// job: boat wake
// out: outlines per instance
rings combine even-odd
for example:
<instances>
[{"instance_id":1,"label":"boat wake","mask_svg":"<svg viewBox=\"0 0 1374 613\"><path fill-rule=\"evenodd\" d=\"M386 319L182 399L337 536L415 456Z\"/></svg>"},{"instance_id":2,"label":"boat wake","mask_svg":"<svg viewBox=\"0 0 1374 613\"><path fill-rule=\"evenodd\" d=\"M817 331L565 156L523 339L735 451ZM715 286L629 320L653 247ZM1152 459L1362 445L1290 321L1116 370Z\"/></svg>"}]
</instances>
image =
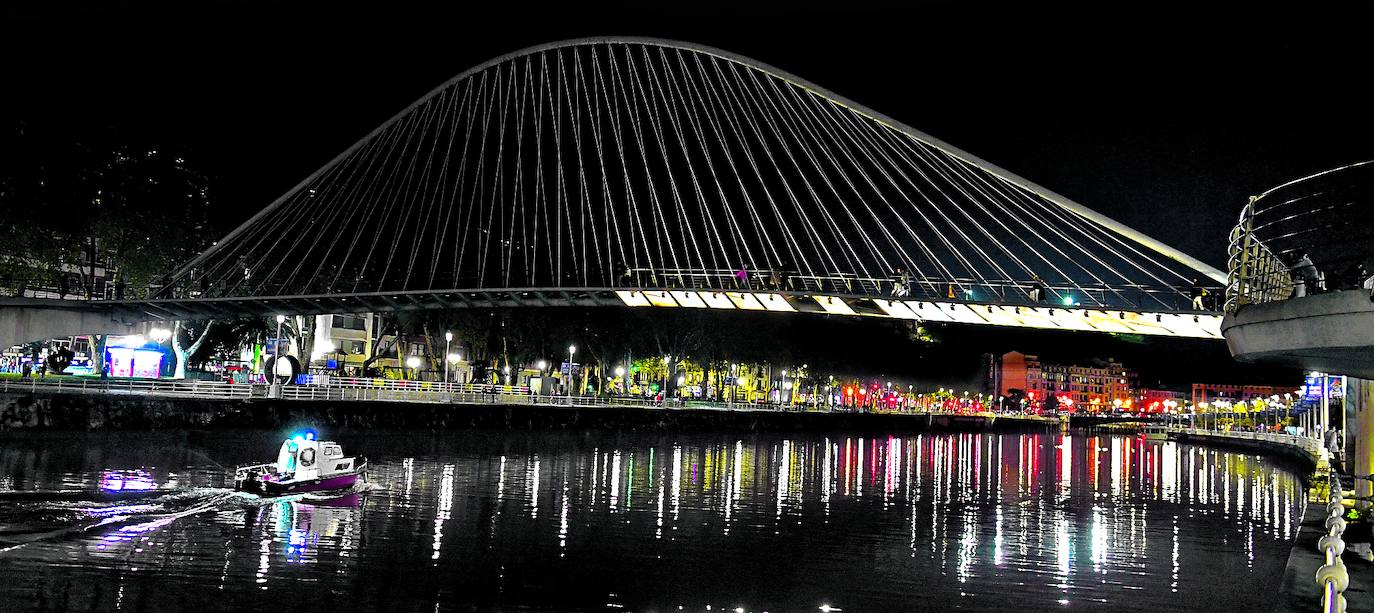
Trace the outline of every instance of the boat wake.
<instances>
[{"instance_id":1,"label":"boat wake","mask_svg":"<svg viewBox=\"0 0 1374 613\"><path fill-rule=\"evenodd\" d=\"M98 538L108 541L123 541L170 524L182 518L213 512L251 509L274 503L294 501L321 506L357 506L369 491L380 489L369 484L362 483L346 491L268 497L224 488L167 488L119 491L56 490L0 492L0 554L36 543L60 540Z\"/></svg>"}]
</instances>

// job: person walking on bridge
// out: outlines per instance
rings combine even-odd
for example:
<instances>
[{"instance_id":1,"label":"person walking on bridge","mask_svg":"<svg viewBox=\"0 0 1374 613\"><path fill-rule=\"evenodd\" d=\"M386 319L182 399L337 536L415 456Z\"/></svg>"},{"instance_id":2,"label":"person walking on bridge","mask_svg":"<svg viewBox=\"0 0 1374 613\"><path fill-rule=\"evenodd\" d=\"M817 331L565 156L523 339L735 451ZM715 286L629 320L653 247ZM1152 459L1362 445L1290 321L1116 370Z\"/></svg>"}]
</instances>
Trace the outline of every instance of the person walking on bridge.
<instances>
[{"instance_id":1,"label":"person walking on bridge","mask_svg":"<svg viewBox=\"0 0 1374 613\"><path fill-rule=\"evenodd\" d=\"M1038 275L1033 273L1029 293L1030 300L1035 303L1039 303L1043 302L1047 288L1045 283Z\"/></svg>"},{"instance_id":2,"label":"person walking on bridge","mask_svg":"<svg viewBox=\"0 0 1374 613\"><path fill-rule=\"evenodd\" d=\"M1303 253L1297 263L1293 266L1292 271L1295 282L1293 297L1303 297L1315 292L1318 278L1318 272L1313 262L1307 253Z\"/></svg>"},{"instance_id":3,"label":"person walking on bridge","mask_svg":"<svg viewBox=\"0 0 1374 613\"><path fill-rule=\"evenodd\" d=\"M1190 290L1192 309L1200 311L1205 309L1205 305L1204 300L1209 292L1201 283L1199 279L1195 277L1192 280L1191 292Z\"/></svg>"}]
</instances>

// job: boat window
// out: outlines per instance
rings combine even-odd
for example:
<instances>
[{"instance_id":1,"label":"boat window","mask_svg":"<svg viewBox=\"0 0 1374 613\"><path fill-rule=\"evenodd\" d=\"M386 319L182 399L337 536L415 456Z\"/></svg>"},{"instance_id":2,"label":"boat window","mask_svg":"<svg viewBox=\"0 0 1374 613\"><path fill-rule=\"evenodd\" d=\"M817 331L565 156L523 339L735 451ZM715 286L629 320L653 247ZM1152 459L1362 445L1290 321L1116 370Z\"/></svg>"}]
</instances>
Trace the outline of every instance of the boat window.
<instances>
[{"instance_id":1,"label":"boat window","mask_svg":"<svg viewBox=\"0 0 1374 613\"><path fill-rule=\"evenodd\" d=\"M330 457L336 457L342 455L341 448L336 445L328 445L324 447L324 452L325 456Z\"/></svg>"}]
</instances>

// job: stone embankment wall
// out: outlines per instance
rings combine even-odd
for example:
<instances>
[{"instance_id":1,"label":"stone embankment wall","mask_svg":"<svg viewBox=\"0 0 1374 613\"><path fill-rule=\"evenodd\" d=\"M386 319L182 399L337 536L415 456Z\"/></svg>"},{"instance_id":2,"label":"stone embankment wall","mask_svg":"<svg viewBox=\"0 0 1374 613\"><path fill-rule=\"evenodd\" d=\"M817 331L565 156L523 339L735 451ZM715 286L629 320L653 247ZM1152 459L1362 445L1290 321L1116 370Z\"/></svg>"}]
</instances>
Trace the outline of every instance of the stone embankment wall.
<instances>
[{"instance_id":1,"label":"stone embankment wall","mask_svg":"<svg viewBox=\"0 0 1374 613\"><path fill-rule=\"evenodd\" d=\"M51 430L72 431L243 428L275 428L308 425L335 428L443 429L456 428L551 429L582 428L621 430L729 429L748 430L843 430L895 432L952 429L1048 429L1054 426L1007 419L914 415L732 411L705 409L586 408L516 405L451 405L380 402L314 402L271 400L215 400L139 396L0 393L0 431Z\"/></svg>"}]
</instances>

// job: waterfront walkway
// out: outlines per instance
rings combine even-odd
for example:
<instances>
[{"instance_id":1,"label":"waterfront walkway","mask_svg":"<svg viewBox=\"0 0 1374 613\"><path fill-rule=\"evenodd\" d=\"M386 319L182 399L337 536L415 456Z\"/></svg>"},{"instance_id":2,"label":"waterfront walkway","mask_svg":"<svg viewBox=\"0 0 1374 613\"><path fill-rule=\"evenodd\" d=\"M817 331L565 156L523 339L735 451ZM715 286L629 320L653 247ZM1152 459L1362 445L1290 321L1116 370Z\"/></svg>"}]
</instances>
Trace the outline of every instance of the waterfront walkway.
<instances>
[{"instance_id":1,"label":"waterfront walkway","mask_svg":"<svg viewBox=\"0 0 1374 613\"><path fill-rule=\"evenodd\" d=\"M1019 422L1057 428L1062 422L1062 418L1012 412L959 412L931 410L894 410L802 404L788 406L762 403L727 403L671 399L667 402L633 397L584 395L540 395L531 393L527 387L370 379L338 379L325 384L271 386L263 384L236 384L207 381L181 380L125 380L57 379L50 381L30 380L0 380L0 393L94 395L120 397L139 396L204 400L266 400L273 399L319 403L328 402L370 402L449 405L526 406L584 408L635 408L658 411L688 411L750 413L817 413L894 415L917 417L937 416Z\"/></svg>"},{"instance_id":2,"label":"waterfront walkway","mask_svg":"<svg viewBox=\"0 0 1374 613\"><path fill-rule=\"evenodd\" d=\"M1171 439L1199 441L1208 443L1274 451L1309 462L1313 469L1325 466L1325 453L1321 447L1320 441L1313 437L1274 433L1246 431L1229 431L1171 426L1167 428Z\"/></svg>"}]
</instances>

